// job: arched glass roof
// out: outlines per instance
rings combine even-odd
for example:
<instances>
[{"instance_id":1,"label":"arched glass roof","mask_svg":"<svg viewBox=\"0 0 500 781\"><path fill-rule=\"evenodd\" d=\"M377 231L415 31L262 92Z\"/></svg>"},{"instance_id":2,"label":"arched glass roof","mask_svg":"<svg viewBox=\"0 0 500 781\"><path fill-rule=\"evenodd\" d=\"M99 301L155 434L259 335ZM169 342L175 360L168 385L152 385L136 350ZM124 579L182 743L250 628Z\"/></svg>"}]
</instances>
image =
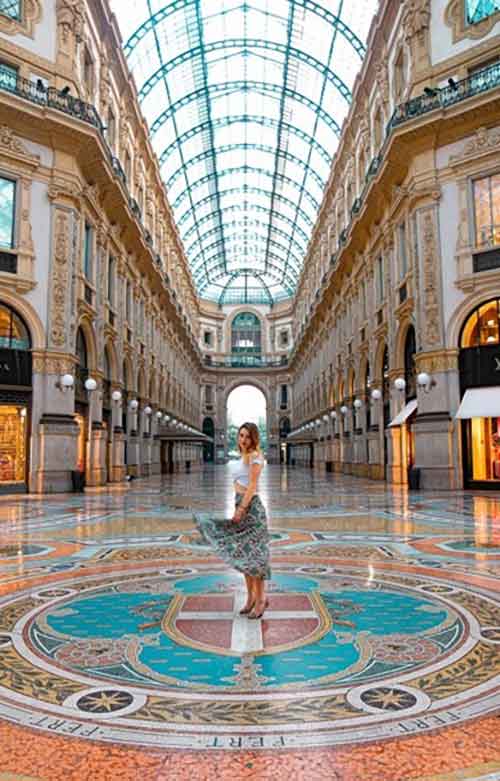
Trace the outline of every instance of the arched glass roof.
<instances>
[{"instance_id":1,"label":"arched glass roof","mask_svg":"<svg viewBox=\"0 0 500 781\"><path fill-rule=\"evenodd\" d=\"M200 296L224 303L272 303L293 295L322 198L343 121L348 111L353 83L365 52L364 43L379 0L135 0L134 4L113 1L122 30L129 66L134 76L167 191Z\"/></svg>"}]
</instances>

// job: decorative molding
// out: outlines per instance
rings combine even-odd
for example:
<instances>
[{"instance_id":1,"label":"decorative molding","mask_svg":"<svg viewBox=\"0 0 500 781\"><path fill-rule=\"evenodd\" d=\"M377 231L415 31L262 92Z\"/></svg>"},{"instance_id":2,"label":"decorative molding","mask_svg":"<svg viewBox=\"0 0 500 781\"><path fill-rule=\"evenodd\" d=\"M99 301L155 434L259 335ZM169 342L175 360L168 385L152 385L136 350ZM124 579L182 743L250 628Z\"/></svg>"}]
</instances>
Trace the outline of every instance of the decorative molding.
<instances>
[{"instance_id":1,"label":"decorative molding","mask_svg":"<svg viewBox=\"0 0 500 781\"><path fill-rule=\"evenodd\" d=\"M22 17L20 20L11 18L5 14L0 14L0 32L7 35L17 35L19 34L34 38L35 28L42 18L42 5L40 0L23 0L21 5L22 11Z\"/></svg>"},{"instance_id":2,"label":"decorative molding","mask_svg":"<svg viewBox=\"0 0 500 781\"><path fill-rule=\"evenodd\" d=\"M486 36L500 20L500 11L497 12L475 24L468 24L465 17L464 0L450 0L444 12L444 20L447 26L451 28L452 32L452 40L454 44L462 40L467 39L478 40Z\"/></svg>"},{"instance_id":3,"label":"decorative molding","mask_svg":"<svg viewBox=\"0 0 500 781\"><path fill-rule=\"evenodd\" d=\"M500 148L500 128L489 129L483 126L476 130L475 135L466 142L462 151L457 155L451 155L449 159L449 164L451 165L465 162L467 159L475 158L484 153L497 152Z\"/></svg>"},{"instance_id":4,"label":"decorative molding","mask_svg":"<svg viewBox=\"0 0 500 781\"><path fill-rule=\"evenodd\" d=\"M8 158L15 159L15 161L24 163L29 169L34 170L40 165L40 156L29 153L22 140L18 138L10 127L4 124L0 127L0 156L4 156Z\"/></svg>"},{"instance_id":5,"label":"decorative molding","mask_svg":"<svg viewBox=\"0 0 500 781\"><path fill-rule=\"evenodd\" d=\"M441 340L441 319L440 292L438 275L439 265L439 252L434 213L434 209L427 209L422 212L421 218L422 244L422 284L421 288L422 310L422 327L423 335L426 345L430 346L440 344Z\"/></svg>"},{"instance_id":6,"label":"decorative molding","mask_svg":"<svg viewBox=\"0 0 500 781\"><path fill-rule=\"evenodd\" d=\"M415 360L416 372L422 372L424 371L430 374L445 372L456 372L458 369L458 363L459 349L446 349L445 350L426 352L417 354Z\"/></svg>"},{"instance_id":7,"label":"decorative molding","mask_svg":"<svg viewBox=\"0 0 500 781\"><path fill-rule=\"evenodd\" d=\"M83 34L85 18L85 7L84 0L58 0L57 5L57 21L60 32L61 41L65 46L69 43L70 34L74 35L76 42L80 42L83 38Z\"/></svg>"},{"instance_id":8,"label":"decorative molding","mask_svg":"<svg viewBox=\"0 0 500 781\"><path fill-rule=\"evenodd\" d=\"M44 351L33 351L32 355L33 367L33 372L45 375L55 375L60 376L69 373L73 373L76 362L76 358L72 356Z\"/></svg>"},{"instance_id":9,"label":"decorative molding","mask_svg":"<svg viewBox=\"0 0 500 781\"><path fill-rule=\"evenodd\" d=\"M418 36L422 37L425 31L429 29L431 15L430 0L407 0L404 7L402 19L402 23L406 39L408 40Z\"/></svg>"},{"instance_id":10,"label":"decorative molding","mask_svg":"<svg viewBox=\"0 0 500 781\"><path fill-rule=\"evenodd\" d=\"M70 239L69 215L61 210L57 210L54 215L54 226L53 239L54 243L51 286L51 315L50 342L57 347L63 347L66 343L67 326L66 307L66 298L69 285Z\"/></svg>"}]
</instances>

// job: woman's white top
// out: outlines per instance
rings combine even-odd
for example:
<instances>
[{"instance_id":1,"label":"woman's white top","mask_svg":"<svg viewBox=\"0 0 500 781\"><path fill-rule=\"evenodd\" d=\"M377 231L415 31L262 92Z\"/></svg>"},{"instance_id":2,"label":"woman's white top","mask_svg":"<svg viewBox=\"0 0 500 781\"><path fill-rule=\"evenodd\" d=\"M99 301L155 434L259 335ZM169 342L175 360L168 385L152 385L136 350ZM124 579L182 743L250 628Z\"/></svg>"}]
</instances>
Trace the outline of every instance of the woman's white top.
<instances>
[{"instance_id":1,"label":"woman's white top","mask_svg":"<svg viewBox=\"0 0 500 781\"><path fill-rule=\"evenodd\" d=\"M264 457L255 453L250 459L248 463L245 463L241 457L234 467L233 478L234 482L237 482L241 485L247 487L249 483L250 468L251 464L265 464Z\"/></svg>"}]
</instances>

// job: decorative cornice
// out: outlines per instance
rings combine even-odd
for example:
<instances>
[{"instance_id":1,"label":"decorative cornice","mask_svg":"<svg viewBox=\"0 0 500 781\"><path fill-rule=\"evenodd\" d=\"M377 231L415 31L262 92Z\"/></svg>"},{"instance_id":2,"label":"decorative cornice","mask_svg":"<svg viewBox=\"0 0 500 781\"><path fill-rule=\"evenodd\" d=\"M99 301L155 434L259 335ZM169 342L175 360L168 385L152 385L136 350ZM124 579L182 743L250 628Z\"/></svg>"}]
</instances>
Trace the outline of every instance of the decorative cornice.
<instances>
[{"instance_id":1,"label":"decorative cornice","mask_svg":"<svg viewBox=\"0 0 500 781\"><path fill-rule=\"evenodd\" d=\"M456 165L477 157L482 154L496 152L500 149L500 128L488 129L484 126L477 129L473 137L468 140L464 146L463 150L457 155L450 155L449 162L450 165Z\"/></svg>"}]
</instances>

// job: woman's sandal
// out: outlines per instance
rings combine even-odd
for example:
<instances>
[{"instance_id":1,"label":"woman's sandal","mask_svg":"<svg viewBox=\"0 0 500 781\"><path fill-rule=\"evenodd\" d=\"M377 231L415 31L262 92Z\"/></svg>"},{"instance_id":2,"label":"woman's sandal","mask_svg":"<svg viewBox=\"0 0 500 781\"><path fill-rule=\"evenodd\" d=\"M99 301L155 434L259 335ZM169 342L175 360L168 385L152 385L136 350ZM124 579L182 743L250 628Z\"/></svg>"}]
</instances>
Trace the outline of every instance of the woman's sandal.
<instances>
[{"instance_id":1,"label":"woman's sandal","mask_svg":"<svg viewBox=\"0 0 500 781\"><path fill-rule=\"evenodd\" d=\"M248 614L252 611L254 607L254 603L253 603L249 606L244 606L239 612L240 615L244 615Z\"/></svg>"},{"instance_id":2,"label":"woman's sandal","mask_svg":"<svg viewBox=\"0 0 500 781\"><path fill-rule=\"evenodd\" d=\"M250 619L261 619L266 609L269 605L269 601L266 598L263 608L260 613L258 613L254 612L255 608L255 604L253 607L251 611L249 612L248 617Z\"/></svg>"}]
</instances>

